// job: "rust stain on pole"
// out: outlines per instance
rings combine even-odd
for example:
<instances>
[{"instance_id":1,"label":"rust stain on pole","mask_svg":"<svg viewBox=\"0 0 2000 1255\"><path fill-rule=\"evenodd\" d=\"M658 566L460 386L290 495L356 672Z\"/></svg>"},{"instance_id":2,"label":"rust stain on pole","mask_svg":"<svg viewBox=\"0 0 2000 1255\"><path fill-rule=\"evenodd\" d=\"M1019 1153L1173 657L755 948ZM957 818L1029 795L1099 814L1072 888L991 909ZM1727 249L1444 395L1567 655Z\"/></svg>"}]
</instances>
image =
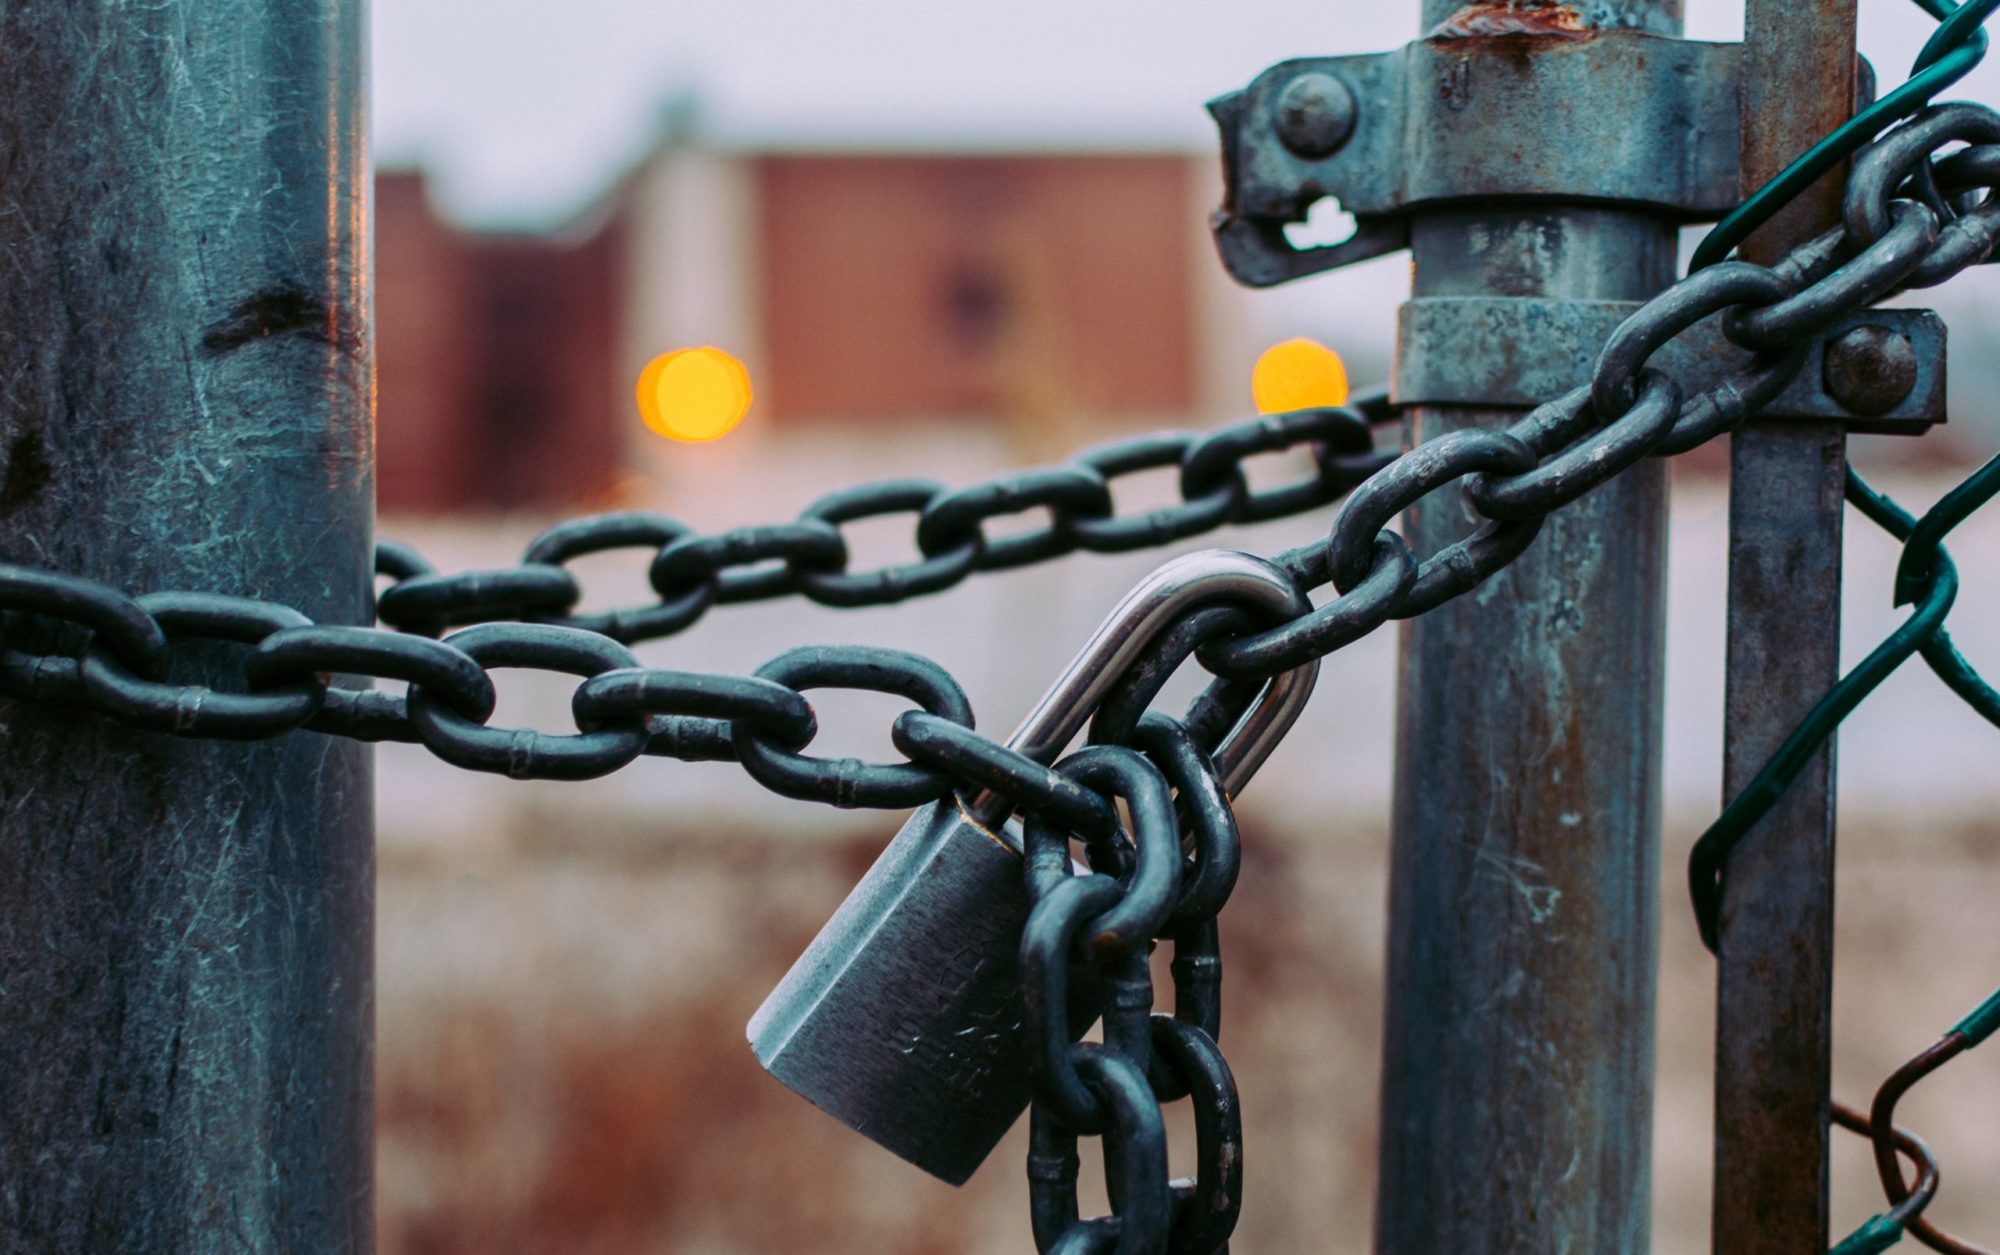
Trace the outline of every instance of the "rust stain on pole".
<instances>
[{"instance_id":1,"label":"rust stain on pole","mask_svg":"<svg viewBox=\"0 0 2000 1255\"><path fill-rule=\"evenodd\" d=\"M1662 464L1641 465L1549 519L1534 546L1479 591L1404 623L1393 830L1375 1250L1385 1253L1644 1252L1648 1243L1657 914L1666 490ZM1641 208L1487 200L1428 207L1411 220L1413 295L1421 299L1645 300L1673 281L1676 231L1672 219ZM1679 34L1675 2L1583 5L1426 5L1427 30L1508 20L1504 32L1460 36L1455 47L1504 44L1509 57L1552 57L1613 27ZM1405 412L1415 443L1457 430L1502 428L1522 415L1499 405L1421 404ZM1463 538L1468 523L1459 501L1434 497L1404 513L1405 536L1424 554ZM1497 396L1517 377L1519 361L1500 349L1477 362ZM1522 24L1586 10L1587 32L1523 31ZM1461 125L1479 127L1492 119L1470 107Z\"/></svg>"},{"instance_id":2,"label":"rust stain on pole","mask_svg":"<svg viewBox=\"0 0 2000 1255\"><path fill-rule=\"evenodd\" d=\"M1828 1246L1828 1144L1833 914L1834 798L1833 754L1822 754L1734 856L1721 920L1716 1063L1714 1249L1737 1255L1817 1255ZM1733 438L1725 794L1733 797L1838 676L1840 565L1845 436L1837 425L1755 424ZM1761 183L1851 114L1854 97L1856 0L1748 0L1743 166L1746 190ZM1842 175L1835 173L1791 204L1742 247L1745 258L1766 264L1838 220Z\"/></svg>"},{"instance_id":3,"label":"rust stain on pole","mask_svg":"<svg viewBox=\"0 0 2000 1255\"><path fill-rule=\"evenodd\" d=\"M1435 39L1453 39L1518 36L1582 36L1592 31L1579 12L1569 4L1550 4L1526 8L1500 0L1488 0L1468 5L1432 30L1429 37Z\"/></svg>"}]
</instances>

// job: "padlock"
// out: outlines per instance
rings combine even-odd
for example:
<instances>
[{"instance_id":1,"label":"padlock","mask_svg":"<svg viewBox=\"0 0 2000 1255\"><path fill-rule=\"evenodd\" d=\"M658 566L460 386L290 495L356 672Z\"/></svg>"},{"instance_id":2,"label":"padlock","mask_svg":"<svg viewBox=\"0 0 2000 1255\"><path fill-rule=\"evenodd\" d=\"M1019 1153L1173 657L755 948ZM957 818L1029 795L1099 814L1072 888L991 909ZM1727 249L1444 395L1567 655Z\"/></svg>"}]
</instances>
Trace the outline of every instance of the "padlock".
<instances>
[{"instance_id":1,"label":"padlock","mask_svg":"<svg viewBox=\"0 0 2000 1255\"><path fill-rule=\"evenodd\" d=\"M1029 914L1018 826L1008 819L1009 803L989 792L970 799L946 798L914 814L754 1016L747 1032L758 1061L779 1081L882 1146L953 1185L968 1179L1029 1103L1030 1085L1024 1036L1017 949ZM1068 746L1111 687L1160 631L1194 608L1219 601L1239 603L1290 620L1311 608L1280 570L1251 555L1214 549L1184 556L1161 567L1127 595L1008 740L1009 748L1046 765ZM1316 661L1272 679L1214 757L1223 785L1234 797L1302 710L1317 677Z\"/></svg>"}]
</instances>

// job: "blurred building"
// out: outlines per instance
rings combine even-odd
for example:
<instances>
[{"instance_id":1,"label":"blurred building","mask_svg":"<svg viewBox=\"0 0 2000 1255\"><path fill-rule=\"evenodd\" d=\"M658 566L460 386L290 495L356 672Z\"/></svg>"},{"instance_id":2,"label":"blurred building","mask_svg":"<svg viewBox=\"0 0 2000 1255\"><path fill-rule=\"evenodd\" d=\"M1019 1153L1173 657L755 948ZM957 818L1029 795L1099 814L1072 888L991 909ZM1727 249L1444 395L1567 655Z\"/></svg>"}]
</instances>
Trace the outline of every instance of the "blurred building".
<instances>
[{"instance_id":1,"label":"blurred building","mask_svg":"<svg viewBox=\"0 0 2000 1255\"><path fill-rule=\"evenodd\" d=\"M1225 286L1204 228L1216 178L1213 159L1180 152L949 152L716 150L669 138L572 222L536 236L463 231L438 212L422 172L383 172L377 194L380 497L385 511L447 512L607 500L651 459L671 456L635 422L632 384L645 360L672 347L713 343L746 360L757 390L756 425L766 441L807 426L849 425L878 432L910 423L1006 424L1026 447L1051 453L1133 423L1183 425L1224 408L1247 368L1219 353L1214 290Z\"/></svg>"}]
</instances>

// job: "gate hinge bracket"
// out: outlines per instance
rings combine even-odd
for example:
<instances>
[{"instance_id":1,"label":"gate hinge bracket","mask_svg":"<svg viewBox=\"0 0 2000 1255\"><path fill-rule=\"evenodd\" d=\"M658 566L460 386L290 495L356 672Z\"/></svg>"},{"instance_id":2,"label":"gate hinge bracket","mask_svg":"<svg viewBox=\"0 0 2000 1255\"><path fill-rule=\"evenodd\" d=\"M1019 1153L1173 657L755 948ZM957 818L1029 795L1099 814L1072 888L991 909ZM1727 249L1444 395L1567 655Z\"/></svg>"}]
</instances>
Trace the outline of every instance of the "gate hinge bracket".
<instances>
[{"instance_id":1,"label":"gate hinge bracket","mask_svg":"<svg viewBox=\"0 0 2000 1255\"><path fill-rule=\"evenodd\" d=\"M1212 224L1225 266L1239 282L1262 288L1406 247L1411 211L1466 199L1636 206L1687 222L1718 219L1740 198L1741 45L1688 41L1632 29L1529 35L1432 37L1387 53L1289 60L1264 72L1248 88L1209 103L1221 131L1227 189ZM1333 197L1358 223L1353 237L1336 245L1299 249L1285 233L1325 197Z\"/></svg>"}]
</instances>

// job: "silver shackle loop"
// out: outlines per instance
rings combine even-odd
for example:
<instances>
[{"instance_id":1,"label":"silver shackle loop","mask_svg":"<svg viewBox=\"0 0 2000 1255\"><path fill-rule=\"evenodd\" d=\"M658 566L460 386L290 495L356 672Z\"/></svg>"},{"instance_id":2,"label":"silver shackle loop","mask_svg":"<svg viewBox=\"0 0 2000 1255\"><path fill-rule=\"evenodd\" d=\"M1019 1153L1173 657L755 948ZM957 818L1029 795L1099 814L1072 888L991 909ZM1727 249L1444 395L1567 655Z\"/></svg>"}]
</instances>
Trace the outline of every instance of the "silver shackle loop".
<instances>
[{"instance_id":1,"label":"silver shackle loop","mask_svg":"<svg viewBox=\"0 0 2000 1255\"><path fill-rule=\"evenodd\" d=\"M1263 559L1237 551L1214 549L1187 554L1162 565L1129 591L1009 737L1007 747L1045 765L1051 763L1084 727L1108 692L1159 635L1188 612L1218 602L1234 603L1290 620L1311 611L1311 604L1283 572ZM1320 665L1316 659L1272 678L1214 755L1221 784L1232 798L1240 792L1298 718L1313 690ZM967 811L982 826L993 830L1009 816L1009 801L989 789L972 798Z\"/></svg>"}]
</instances>

